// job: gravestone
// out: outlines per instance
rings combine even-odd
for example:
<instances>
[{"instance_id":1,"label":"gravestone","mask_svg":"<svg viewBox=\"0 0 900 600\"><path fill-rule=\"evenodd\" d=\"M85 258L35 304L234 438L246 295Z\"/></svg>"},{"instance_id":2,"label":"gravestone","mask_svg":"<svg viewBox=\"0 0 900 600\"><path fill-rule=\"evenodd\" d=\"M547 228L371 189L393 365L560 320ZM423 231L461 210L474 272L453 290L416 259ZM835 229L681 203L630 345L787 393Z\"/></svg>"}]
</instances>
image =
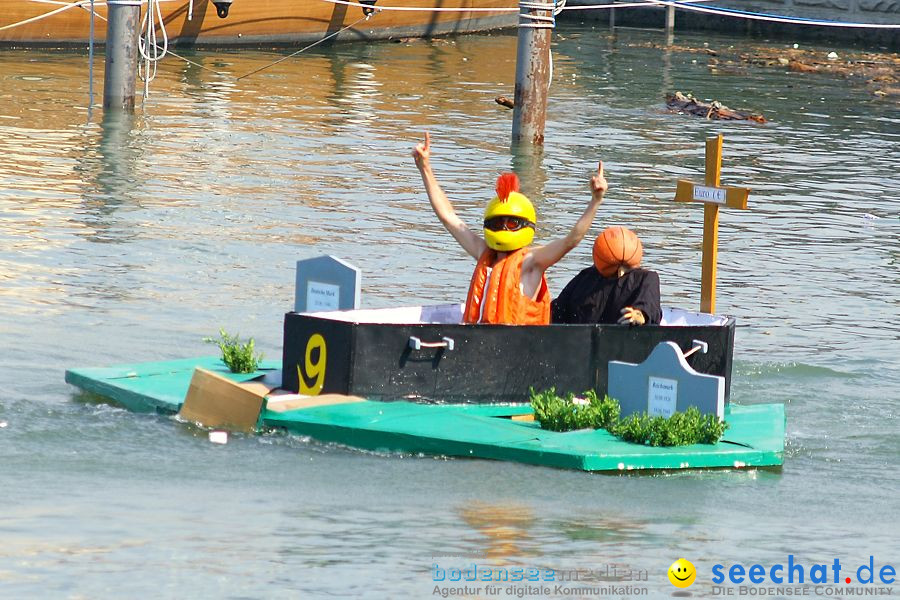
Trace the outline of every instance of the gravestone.
<instances>
[{"instance_id":1,"label":"gravestone","mask_svg":"<svg viewBox=\"0 0 900 600\"><path fill-rule=\"evenodd\" d=\"M647 412L651 417L660 416L668 417L675 412L683 412L693 405L704 415L715 414L721 421L724 417L725 377L698 373L688 365L680 348L673 341L659 343L643 363L635 364L609 360L608 385L608 395L620 402L622 419L634 413Z\"/></svg>"},{"instance_id":2,"label":"gravestone","mask_svg":"<svg viewBox=\"0 0 900 600\"><path fill-rule=\"evenodd\" d=\"M361 273L358 268L332 256L322 256L314 258L297 261L294 312L310 312L358 309L360 304Z\"/></svg>"}]
</instances>

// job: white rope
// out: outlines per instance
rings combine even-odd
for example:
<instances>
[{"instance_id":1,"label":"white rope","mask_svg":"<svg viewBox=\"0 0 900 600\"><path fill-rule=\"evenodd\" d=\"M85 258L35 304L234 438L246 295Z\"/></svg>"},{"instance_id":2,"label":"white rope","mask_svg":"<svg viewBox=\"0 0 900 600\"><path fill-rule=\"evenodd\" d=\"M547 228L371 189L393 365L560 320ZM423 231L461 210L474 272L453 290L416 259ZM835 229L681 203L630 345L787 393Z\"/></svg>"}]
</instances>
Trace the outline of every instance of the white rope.
<instances>
[{"instance_id":1,"label":"white rope","mask_svg":"<svg viewBox=\"0 0 900 600\"><path fill-rule=\"evenodd\" d=\"M168 52L168 36L162 14L159 0L147 0L147 7L141 25L142 34L139 38L139 51L144 61L141 75L144 81L144 97L149 96L149 84L156 76L158 63ZM156 23L157 19L162 38L162 47L157 42ZM109 3L122 1L129 2L135 0L108 0Z\"/></svg>"},{"instance_id":2,"label":"white rope","mask_svg":"<svg viewBox=\"0 0 900 600\"><path fill-rule=\"evenodd\" d=\"M90 0L78 0L80 1L65 4L59 8L43 14L11 24L1 27L0 26L0 31L11 29L23 25L38 21L47 18L65 11L82 5L90 2Z\"/></svg>"},{"instance_id":3,"label":"white rope","mask_svg":"<svg viewBox=\"0 0 900 600\"><path fill-rule=\"evenodd\" d=\"M331 38L336 36L345 31L354 27L359 23L363 21L367 21L374 15L378 14L381 10L375 7L374 11L366 13L363 17L352 23L320 39L293 53L278 59L269 64L254 70L250 72L235 78L236 80L240 80L255 74L263 70L267 69L303 52ZM370 5L368 8L372 8Z\"/></svg>"},{"instance_id":4,"label":"white rope","mask_svg":"<svg viewBox=\"0 0 900 600\"><path fill-rule=\"evenodd\" d=\"M595 10L621 8L640 7L646 7L654 4L649 0L640 0L642 1L615 3L610 3L589 5L566 6L563 10L567 11L586 10ZM708 2L713 0L685 0L686 3Z\"/></svg>"},{"instance_id":5,"label":"white rope","mask_svg":"<svg viewBox=\"0 0 900 600\"><path fill-rule=\"evenodd\" d=\"M519 6L520 10L518 28L551 29L555 28L555 17L558 13L555 0L552 4L544 2L538 2L530 0L520 0ZM546 15L533 14L537 12L550 13Z\"/></svg>"},{"instance_id":6,"label":"white rope","mask_svg":"<svg viewBox=\"0 0 900 600\"><path fill-rule=\"evenodd\" d=\"M376 6L377 10L423 12L514 12L520 9L517 7L496 8L474 7L465 8L431 7L415 7L393 6ZM330 3L358 7L370 10L373 6L345 0L322 0Z\"/></svg>"},{"instance_id":7,"label":"white rope","mask_svg":"<svg viewBox=\"0 0 900 600\"><path fill-rule=\"evenodd\" d=\"M415 7L386 5L388 6L378 6L378 9L386 11L437 12L511 12L518 11L519 7L496 7L492 8L482 7L460 7L456 8L450 7ZM565 6L565 2L559 3L557 11L604 9L651 6L655 3L650 0L643 0L634 2L620 3L612 3L578 6ZM329 3L364 8L372 8L372 6L349 0L322 0ZM700 2L707 2L712 0L684 0L689 3Z\"/></svg>"},{"instance_id":8,"label":"white rope","mask_svg":"<svg viewBox=\"0 0 900 600\"><path fill-rule=\"evenodd\" d=\"M706 2L711 0L685 0L681 2L675 2L663 0L646 0L642 1L574 6L560 6L557 10L591 10L650 6L673 6L680 9L723 16L780 23L853 28L896 29L900 28L900 24L865 23L830 21L754 13L711 7L695 6L700 2ZM167 2L180 0L109 0L95 3L91 0L77 0L73 2L63 2L59 0L29 0L33 2L56 5L60 4L59 8L40 15L0 27L0 32L48 18L75 7L82 7L86 4L140 6L147 2ZM519 11L519 7L470 7L466 8L387 6L379 6L378 10L391 11L446 12L468 13L477 12L510 12ZM362 9L372 9L371 5L345 0L322 0L330 3L358 7ZM536 15L529 18L537 22L523 24L519 26L549 27L545 18L535 19ZM193 0L189 0L188 20L193 17Z\"/></svg>"},{"instance_id":9,"label":"white rope","mask_svg":"<svg viewBox=\"0 0 900 600\"><path fill-rule=\"evenodd\" d=\"M93 77L94 67L95 18L95 4L94 0L90 0L90 30L89 53L89 101L88 112L89 116L94 103Z\"/></svg>"}]
</instances>

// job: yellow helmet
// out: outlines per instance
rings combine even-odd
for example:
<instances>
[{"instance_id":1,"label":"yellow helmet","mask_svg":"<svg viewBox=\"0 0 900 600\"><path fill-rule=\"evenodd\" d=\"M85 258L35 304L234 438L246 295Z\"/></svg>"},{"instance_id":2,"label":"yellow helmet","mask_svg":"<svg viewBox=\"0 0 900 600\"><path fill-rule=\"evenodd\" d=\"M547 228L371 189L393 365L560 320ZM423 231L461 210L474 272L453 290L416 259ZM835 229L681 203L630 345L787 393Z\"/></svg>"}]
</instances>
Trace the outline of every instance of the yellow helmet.
<instances>
[{"instance_id":1,"label":"yellow helmet","mask_svg":"<svg viewBox=\"0 0 900 600\"><path fill-rule=\"evenodd\" d=\"M484 212L484 233L486 244L495 251L510 252L525 247L533 241L536 221L536 212L528 198L519 192L519 181L514 173L504 173L498 178L496 188L497 196L489 202Z\"/></svg>"}]
</instances>

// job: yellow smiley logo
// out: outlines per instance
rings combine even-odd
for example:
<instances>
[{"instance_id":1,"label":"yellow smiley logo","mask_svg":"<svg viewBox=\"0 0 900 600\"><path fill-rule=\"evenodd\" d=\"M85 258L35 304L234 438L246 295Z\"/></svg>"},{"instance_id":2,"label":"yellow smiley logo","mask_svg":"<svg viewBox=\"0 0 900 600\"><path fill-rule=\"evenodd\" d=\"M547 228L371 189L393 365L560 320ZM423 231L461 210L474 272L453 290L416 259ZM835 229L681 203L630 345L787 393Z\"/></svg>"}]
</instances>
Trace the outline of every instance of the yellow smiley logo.
<instances>
[{"instance_id":1,"label":"yellow smiley logo","mask_svg":"<svg viewBox=\"0 0 900 600\"><path fill-rule=\"evenodd\" d=\"M673 585L680 588L686 588L693 584L696 577L696 570L693 564L684 558L680 558L671 565L668 570L668 578Z\"/></svg>"}]
</instances>

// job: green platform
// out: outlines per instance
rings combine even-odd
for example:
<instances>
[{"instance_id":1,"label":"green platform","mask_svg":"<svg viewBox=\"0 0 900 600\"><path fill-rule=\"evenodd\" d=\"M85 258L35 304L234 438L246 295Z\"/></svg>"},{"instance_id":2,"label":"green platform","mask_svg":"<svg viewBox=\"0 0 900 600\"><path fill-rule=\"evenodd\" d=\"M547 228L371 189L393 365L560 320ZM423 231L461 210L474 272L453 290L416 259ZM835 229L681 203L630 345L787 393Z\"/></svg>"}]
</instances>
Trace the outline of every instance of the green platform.
<instances>
[{"instance_id":1,"label":"green platform","mask_svg":"<svg viewBox=\"0 0 900 600\"><path fill-rule=\"evenodd\" d=\"M746 406L726 405L726 417L729 427L722 441L714 445L703 444L673 448L655 448L622 441L603 430L586 430L561 433L542 430L535 422L511 420L511 416L532 413L529 405L434 405L405 402L364 401L279 412L265 411L261 418L265 425L324 441L370 450L495 459L590 471L777 466L783 462L785 423L783 404L765 404ZM239 381L249 380L263 374L232 375L216 356L109 368L75 369L66 372L66 381L86 391L98 394L138 412L177 413L189 386L194 367L200 366ZM269 363L264 368L279 368L279 364Z\"/></svg>"}]
</instances>

